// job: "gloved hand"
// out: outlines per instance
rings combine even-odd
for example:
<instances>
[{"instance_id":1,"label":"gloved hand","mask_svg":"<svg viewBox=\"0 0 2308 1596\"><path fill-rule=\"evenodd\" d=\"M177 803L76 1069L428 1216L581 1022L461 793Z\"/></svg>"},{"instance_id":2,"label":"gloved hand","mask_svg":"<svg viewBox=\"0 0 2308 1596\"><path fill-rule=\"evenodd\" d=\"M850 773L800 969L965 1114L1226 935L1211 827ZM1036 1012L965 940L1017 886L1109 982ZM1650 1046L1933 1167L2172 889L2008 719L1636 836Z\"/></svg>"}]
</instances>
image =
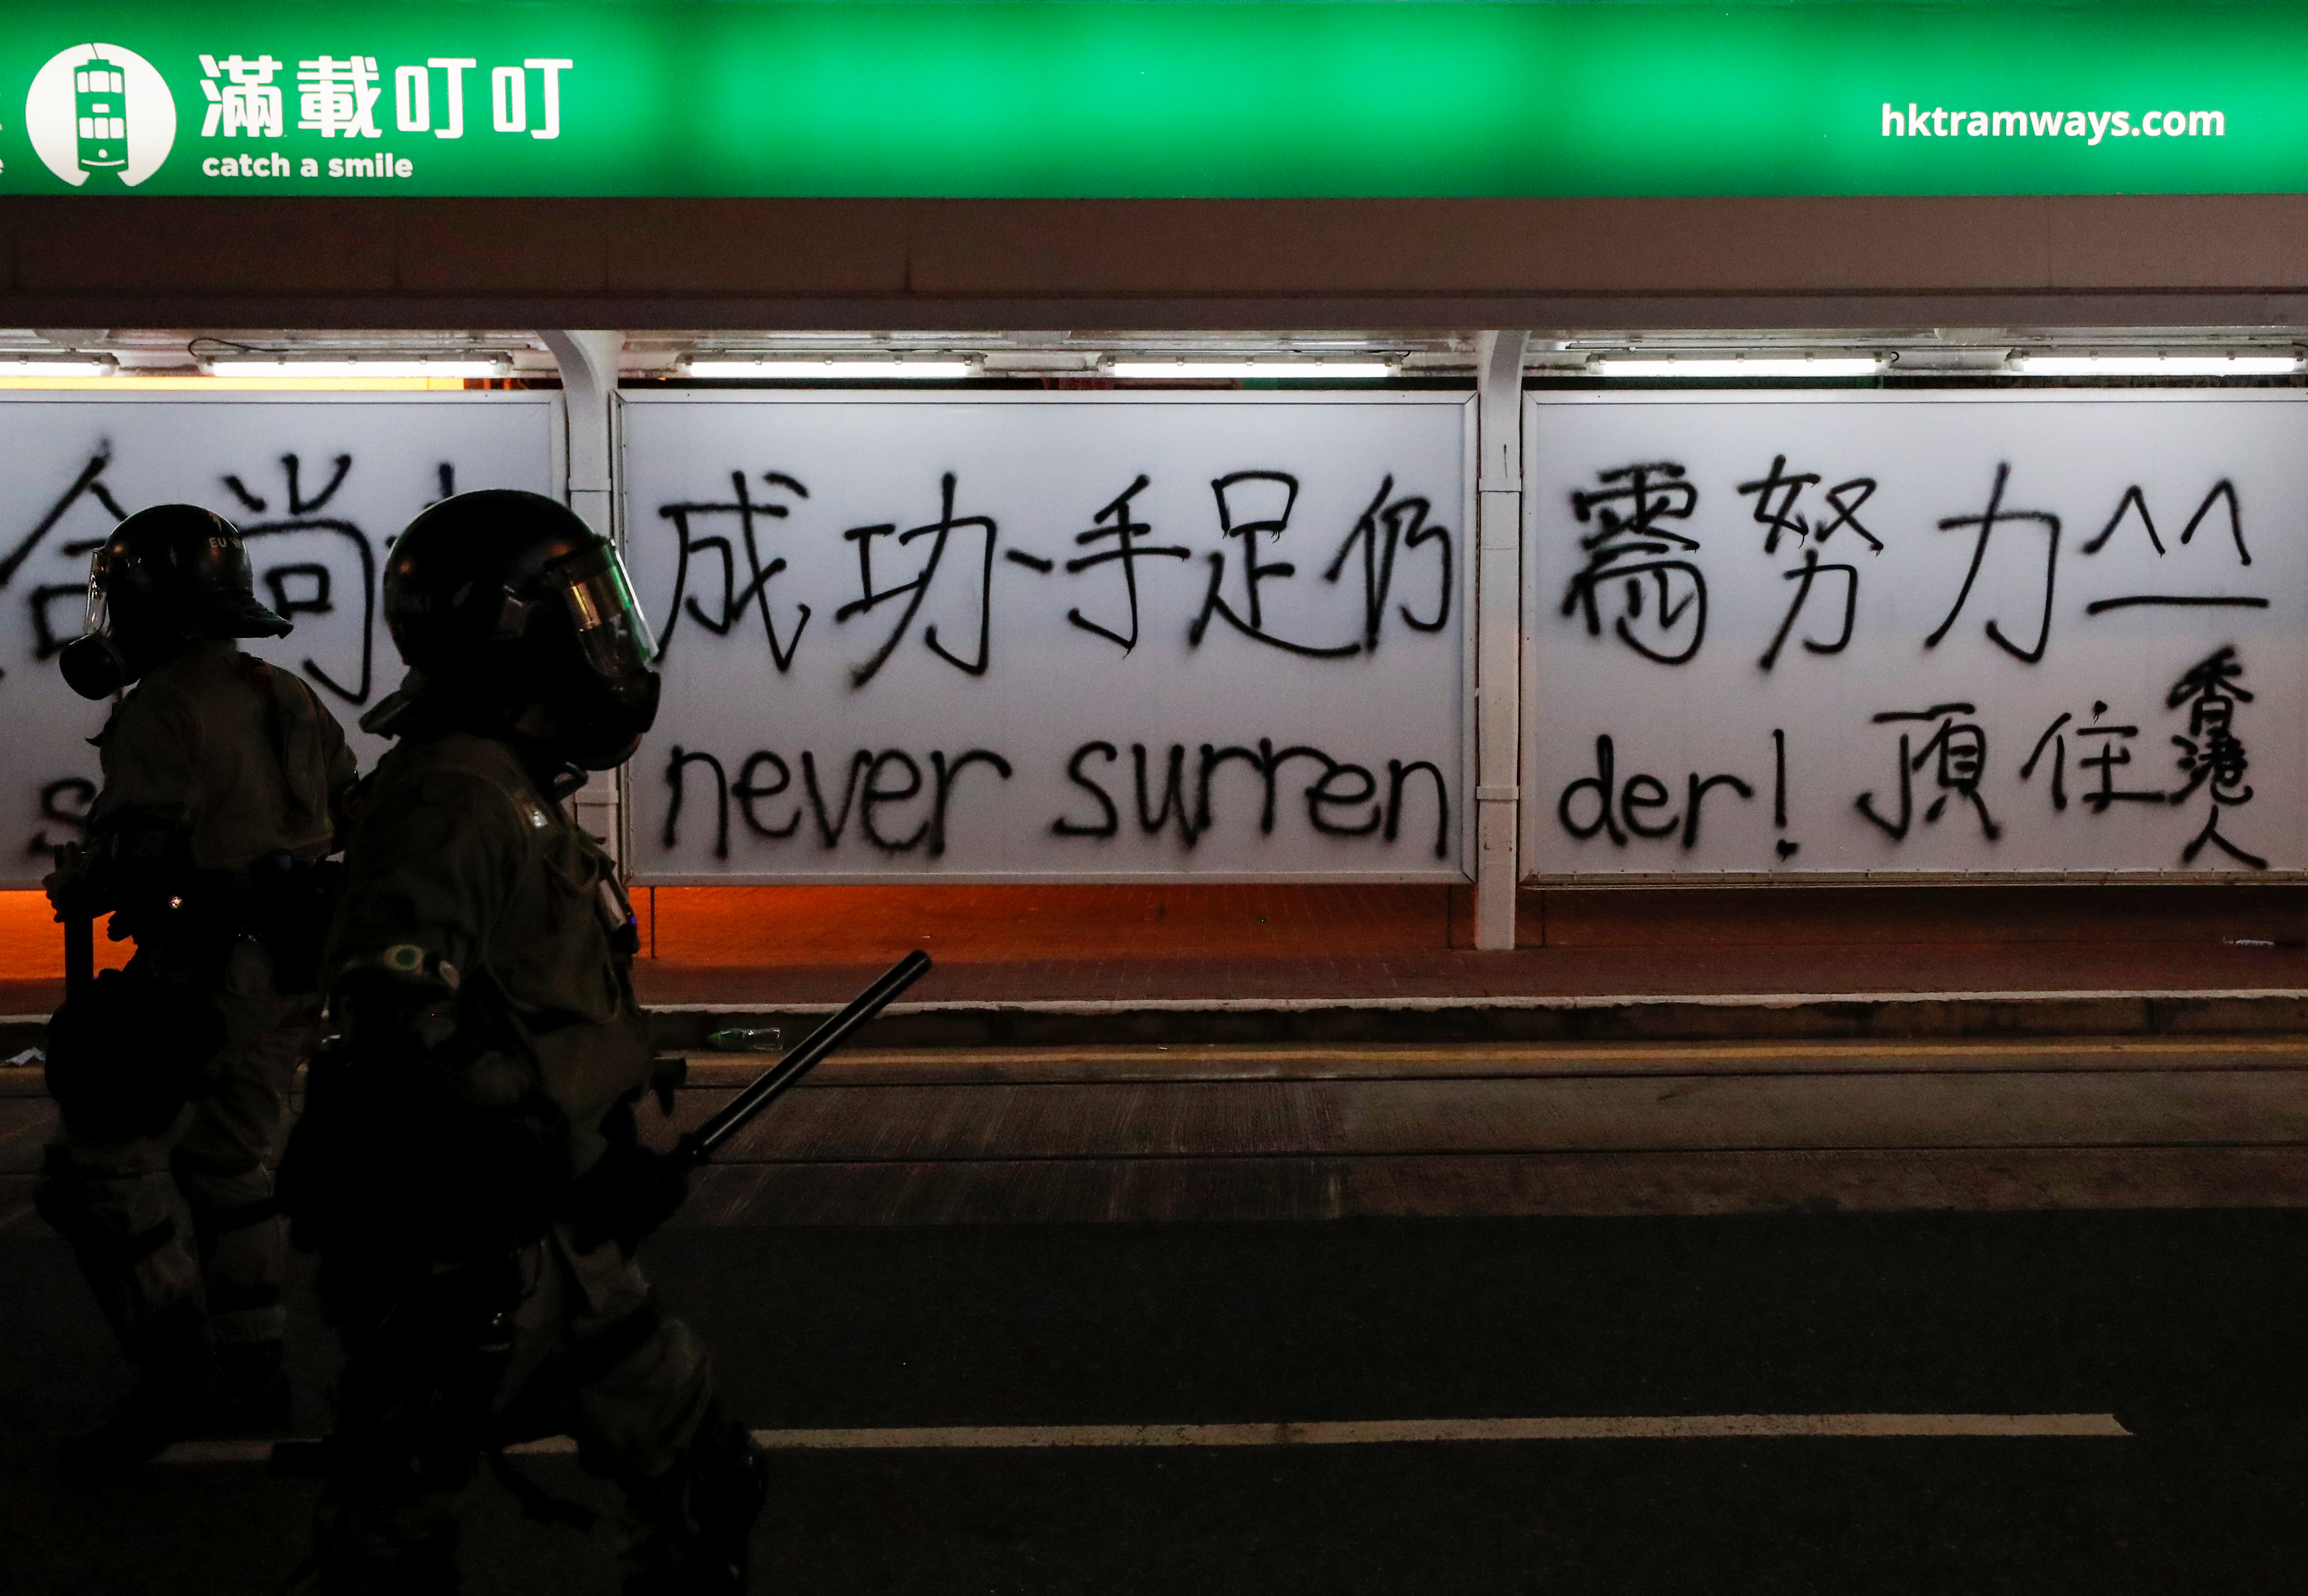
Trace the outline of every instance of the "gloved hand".
<instances>
[{"instance_id":1,"label":"gloved hand","mask_svg":"<svg viewBox=\"0 0 2308 1596\"><path fill-rule=\"evenodd\" d=\"M58 923L73 918L94 918L114 906L104 901L103 888L94 878L92 862L86 850L76 842L67 842L56 854L56 867L43 877L42 884Z\"/></svg>"},{"instance_id":2,"label":"gloved hand","mask_svg":"<svg viewBox=\"0 0 2308 1596\"><path fill-rule=\"evenodd\" d=\"M688 1171L680 1161L633 1142L613 1141L598 1161L570 1185L562 1216L572 1225L573 1239L580 1250L590 1250L613 1239L630 1256L643 1238L665 1222L685 1200L689 1191Z\"/></svg>"},{"instance_id":3,"label":"gloved hand","mask_svg":"<svg viewBox=\"0 0 2308 1596\"><path fill-rule=\"evenodd\" d=\"M65 842L55 853L56 867L43 877L42 886L59 919L64 918L65 901L78 870L84 851L78 842Z\"/></svg>"}]
</instances>

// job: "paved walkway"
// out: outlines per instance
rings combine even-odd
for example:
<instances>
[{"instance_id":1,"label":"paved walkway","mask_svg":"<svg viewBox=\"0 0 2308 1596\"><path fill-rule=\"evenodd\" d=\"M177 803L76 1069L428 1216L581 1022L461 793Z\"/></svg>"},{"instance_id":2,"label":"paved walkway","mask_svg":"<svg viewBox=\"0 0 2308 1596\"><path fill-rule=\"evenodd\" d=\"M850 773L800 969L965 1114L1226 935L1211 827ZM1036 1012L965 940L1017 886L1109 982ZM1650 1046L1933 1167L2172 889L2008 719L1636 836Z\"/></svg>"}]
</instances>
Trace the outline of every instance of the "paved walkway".
<instances>
[{"instance_id":1,"label":"paved walkway","mask_svg":"<svg viewBox=\"0 0 2308 1596\"><path fill-rule=\"evenodd\" d=\"M2016 887L1709 891L1546 891L1524 893L1520 949L1480 954L1467 948L1465 891L1426 886L1165 886L661 888L641 894L646 944L636 982L651 1005L707 1004L765 1009L841 1001L911 946L929 949L939 967L912 995L918 1003L1052 1004L1333 999L1397 1000L1631 996L2308 990L2308 892L2299 888ZM36 893L0 893L0 1015L46 1013L61 998L61 936Z\"/></svg>"},{"instance_id":2,"label":"paved walkway","mask_svg":"<svg viewBox=\"0 0 2308 1596\"><path fill-rule=\"evenodd\" d=\"M1436 999L1637 996L1667 998L1730 995L1840 996L1899 994L2257 992L2308 990L2308 951L2296 948L2097 942L2004 946L1893 945L1856 948L1529 948L1504 954L1442 950L1377 954L1170 958L1125 955L981 959L947 954L909 996L919 1003L1181 1003L1204 1000ZM763 1008L843 1001L913 945L939 949L927 938L920 943L892 940L871 957L840 964L687 964L663 959L637 964L637 986L650 1005L710 1004Z\"/></svg>"},{"instance_id":3,"label":"paved walkway","mask_svg":"<svg viewBox=\"0 0 2308 1596\"><path fill-rule=\"evenodd\" d=\"M730 1023L778 1028L788 1044L909 945L928 946L940 964L906 1001L740 1142L702 1183L685 1222L720 1226L1774 1212L1814 1207L1879 1211L2308 1207L2308 963L2297 890L2174 889L1545 893L1526 900L1527 947L1500 954L1452 947L1453 893L1435 888L1121 887L659 891L646 907L654 952L636 971L660 1044L701 1057L671 1134L718 1105L761 1061L710 1056L705 1038ZM48 1115L32 1071L6 1070L0 1080L0 1233L19 1226ZM53 975L0 988L1 1013L35 1015L59 996ZM35 1024L0 1025L1 1057L30 1044Z\"/></svg>"},{"instance_id":4,"label":"paved walkway","mask_svg":"<svg viewBox=\"0 0 2308 1596\"><path fill-rule=\"evenodd\" d=\"M2308 1207L2308 1041L2296 1035L1871 1041L1547 1042L1536 1044L865 1048L839 1054L721 1151L680 1220L686 1226L883 1225L1536 1215L1718 1214L1814 1210L1889 1212ZM36 1231L29 1188L55 1114L31 1070L0 1071L0 1237ZM643 1134L662 1146L720 1108L767 1060L696 1056L670 1122L644 1106Z\"/></svg>"},{"instance_id":5,"label":"paved walkway","mask_svg":"<svg viewBox=\"0 0 2308 1596\"><path fill-rule=\"evenodd\" d=\"M2258 990L2308 987L2308 894L2295 889L2054 888L1526 892L1518 948L1512 954L1471 952L1464 891L1417 886L1173 886L664 889L645 895L653 956L639 968L651 1004L830 1002L913 945L929 949L940 967L914 995L920 1002L1193 1000L2028 991Z\"/></svg>"}]
</instances>

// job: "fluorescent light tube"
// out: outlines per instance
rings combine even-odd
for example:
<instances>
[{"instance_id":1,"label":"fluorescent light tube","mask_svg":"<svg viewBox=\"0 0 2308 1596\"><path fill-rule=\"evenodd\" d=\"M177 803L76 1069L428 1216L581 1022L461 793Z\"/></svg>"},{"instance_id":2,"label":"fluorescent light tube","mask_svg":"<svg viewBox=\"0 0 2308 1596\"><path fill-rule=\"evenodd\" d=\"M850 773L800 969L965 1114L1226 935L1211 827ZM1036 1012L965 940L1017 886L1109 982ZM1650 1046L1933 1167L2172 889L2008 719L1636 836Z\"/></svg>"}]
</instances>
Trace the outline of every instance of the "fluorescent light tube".
<instances>
[{"instance_id":1,"label":"fluorescent light tube","mask_svg":"<svg viewBox=\"0 0 2308 1596\"><path fill-rule=\"evenodd\" d=\"M1592 362L1592 369L1601 375L1626 378L1833 378L1873 375L1884 368L1884 360L1872 357L1682 358L1640 357L1600 357Z\"/></svg>"},{"instance_id":2,"label":"fluorescent light tube","mask_svg":"<svg viewBox=\"0 0 2308 1596\"><path fill-rule=\"evenodd\" d=\"M801 360L714 357L691 358L683 364L685 375L700 379L812 380L839 379L883 380L952 380L970 378L976 369L970 361L954 360L835 359Z\"/></svg>"},{"instance_id":3,"label":"fluorescent light tube","mask_svg":"<svg viewBox=\"0 0 2308 1596\"><path fill-rule=\"evenodd\" d=\"M2050 376L2131 375L2272 375L2291 374L2301 368L2301 359L2292 355L2098 355L2059 356L2024 354L2012 357L2011 368L2020 375Z\"/></svg>"},{"instance_id":4,"label":"fluorescent light tube","mask_svg":"<svg viewBox=\"0 0 2308 1596\"><path fill-rule=\"evenodd\" d=\"M1114 378L1130 380L1326 380L1382 379L1394 375L1393 367L1385 362L1249 361L1161 361L1132 360L1113 362L1109 372Z\"/></svg>"},{"instance_id":5,"label":"fluorescent light tube","mask_svg":"<svg viewBox=\"0 0 2308 1596\"><path fill-rule=\"evenodd\" d=\"M99 378L112 375L117 367L110 358L53 358L16 354L0 354L0 376L47 378Z\"/></svg>"},{"instance_id":6,"label":"fluorescent light tube","mask_svg":"<svg viewBox=\"0 0 2308 1596\"><path fill-rule=\"evenodd\" d=\"M511 367L509 361L466 358L430 359L399 358L310 359L255 358L239 357L213 358L205 363L210 374L216 376L326 379L491 378L505 375Z\"/></svg>"}]
</instances>

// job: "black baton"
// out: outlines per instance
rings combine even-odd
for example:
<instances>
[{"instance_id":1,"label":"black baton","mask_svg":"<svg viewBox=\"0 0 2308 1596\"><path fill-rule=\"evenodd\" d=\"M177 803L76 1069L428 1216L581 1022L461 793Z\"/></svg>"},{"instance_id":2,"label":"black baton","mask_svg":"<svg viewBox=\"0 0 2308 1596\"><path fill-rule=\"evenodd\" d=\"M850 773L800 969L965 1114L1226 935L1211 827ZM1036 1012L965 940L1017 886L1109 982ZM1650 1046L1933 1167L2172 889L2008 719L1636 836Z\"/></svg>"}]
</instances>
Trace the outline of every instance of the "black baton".
<instances>
[{"instance_id":1,"label":"black baton","mask_svg":"<svg viewBox=\"0 0 2308 1596\"><path fill-rule=\"evenodd\" d=\"M65 978L67 1000L76 999L87 993L94 979L94 951L93 916L68 913L65 918Z\"/></svg>"},{"instance_id":2,"label":"black baton","mask_svg":"<svg viewBox=\"0 0 2308 1596\"><path fill-rule=\"evenodd\" d=\"M681 1135L671 1156L685 1168L694 1169L709 1162L714 1152L764 1110L772 1101L931 969L932 962L927 953L917 949L907 955L844 1009L823 1023L695 1130Z\"/></svg>"},{"instance_id":3,"label":"black baton","mask_svg":"<svg viewBox=\"0 0 2308 1596\"><path fill-rule=\"evenodd\" d=\"M708 1162L715 1151L765 1109L773 1100L932 968L928 953L916 949L877 979L867 990L821 1026L694 1131L682 1135L669 1156L684 1169L693 1169ZM274 1442L269 1455L273 1474L300 1478L325 1477L329 1470L328 1441L289 1440Z\"/></svg>"}]
</instances>

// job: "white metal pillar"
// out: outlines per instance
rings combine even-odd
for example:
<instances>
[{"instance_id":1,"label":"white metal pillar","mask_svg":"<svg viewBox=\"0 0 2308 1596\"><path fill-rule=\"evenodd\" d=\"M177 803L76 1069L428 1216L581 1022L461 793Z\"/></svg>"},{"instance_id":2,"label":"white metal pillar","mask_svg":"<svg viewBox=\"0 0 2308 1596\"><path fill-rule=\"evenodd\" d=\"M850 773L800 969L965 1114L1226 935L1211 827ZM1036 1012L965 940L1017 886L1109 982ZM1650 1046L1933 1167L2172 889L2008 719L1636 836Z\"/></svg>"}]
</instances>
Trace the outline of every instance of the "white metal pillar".
<instances>
[{"instance_id":1,"label":"white metal pillar","mask_svg":"<svg viewBox=\"0 0 2308 1596\"><path fill-rule=\"evenodd\" d=\"M1477 633L1477 819L1475 947L1503 952L1514 947L1519 876L1522 461L1521 399L1526 331L1482 332L1478 342Z\"/></svg>"},{"instance_id":2,"label":"white metal pillar","mask_svg":"<svg viewBox=\"0 0 2308 1596\"><path fill-rule=\"evenodd\" d=\"M616 517L614 404L624 333L614 331L540 331L539 335L558 363L563 387L565 435L565 502L591 528L614 542L621 540ZM612 857L621 859L624 850L622 772L596 772L574 796L578 823L603 840Z\"/></svg>"},{"instance_id":3,"label":"white metal pillar","mask_svg":"<svg viewBox=\"0 0 2308 1596\"><path fill-rule=\"evenodd\" d=\"M545 331L538 334L558 363L563 388L566 432L565 501L597 531L614 539L612 404L617 385L617 364L625 337L616 331Z\"/></svg>"}]
</instances>

